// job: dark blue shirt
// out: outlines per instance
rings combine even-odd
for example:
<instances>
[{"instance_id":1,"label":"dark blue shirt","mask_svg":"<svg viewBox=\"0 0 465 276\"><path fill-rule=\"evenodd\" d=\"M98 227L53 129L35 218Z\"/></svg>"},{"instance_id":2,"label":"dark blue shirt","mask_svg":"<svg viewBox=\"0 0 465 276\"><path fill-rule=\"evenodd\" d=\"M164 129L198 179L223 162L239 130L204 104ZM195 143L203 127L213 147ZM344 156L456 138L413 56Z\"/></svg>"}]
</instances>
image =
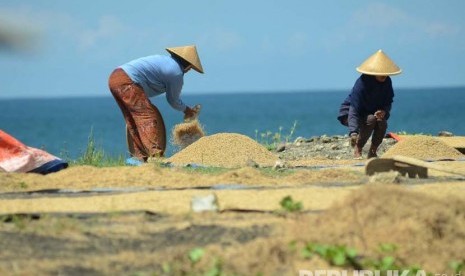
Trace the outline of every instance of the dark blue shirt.
<instances>
[{"instance_id":1,"label":"dark blue shirt","mask_svg":"<svg viewBox=\"0 0 465 276\"><path fill-rule=\"evenodd\" d=\"M385 119L388 120L390 116L390 112L393 101L394 95L391 78L388 76L384 82L377 81L375 76L362 74L355 83L351 93L346 99L341 107L340 113L343 112L347 112L347 108L342 108L350 102L350 106L348 110L348 121L349 133L355 132L359 133L359 121L369 115L374 113L379 110L382 110L386 112Z\"/></svg>"}]
</instances>

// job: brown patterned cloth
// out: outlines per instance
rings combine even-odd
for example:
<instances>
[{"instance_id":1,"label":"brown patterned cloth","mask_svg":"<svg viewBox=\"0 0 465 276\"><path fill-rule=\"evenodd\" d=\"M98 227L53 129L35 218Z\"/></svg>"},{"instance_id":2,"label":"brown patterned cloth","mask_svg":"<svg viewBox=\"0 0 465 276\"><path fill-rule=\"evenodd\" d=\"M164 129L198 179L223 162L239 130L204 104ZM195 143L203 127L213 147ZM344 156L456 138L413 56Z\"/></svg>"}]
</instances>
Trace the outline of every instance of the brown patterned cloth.
<instances>
[{"instance_id":1,"label":"brown patterned cloth","mask_svg":"<svg viewBox=\"0 0 465 276\"><path fill-rule=\"evenodd\" d=\"M163 118L158 109L153 105L145 94L141 86L133 82L125 72L121 69L117 67L111 74L109 78L109 87L111 92L122 112L126 122L128 149L131 155L139 159L146 161L148 157L154 157L163 156L166 148L166 131Z\"/></svg>"}]
</instances>

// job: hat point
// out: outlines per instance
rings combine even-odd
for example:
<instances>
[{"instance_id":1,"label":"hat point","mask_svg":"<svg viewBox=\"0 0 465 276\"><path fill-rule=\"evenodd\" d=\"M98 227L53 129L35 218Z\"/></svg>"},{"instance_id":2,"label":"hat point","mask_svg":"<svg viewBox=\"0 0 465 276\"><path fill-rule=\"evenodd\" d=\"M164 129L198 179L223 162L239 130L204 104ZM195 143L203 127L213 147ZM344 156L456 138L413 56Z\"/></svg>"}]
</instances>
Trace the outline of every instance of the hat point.
<instances>
[{"instance_id":1,"label":"hat point","mask_svg":"<svg viewBox=\"0 0 465 276\"><path fill-rule=\"evenodd\" d=\"M203 68L200 61L195 45L190 45L186 46L174 47L169 47L165 49L171 54L173 54L183 59L192 65L193 69L200 73L204 73Z\"/></svg>"},{"instance_id":2,"label":"hat point","mask_svg":"<svg viewBox=\"0 0 465 276\"><path fill-rule=\"evenodd\" d=\"M382 75L384 76L401 74L402 70L382 51L384 50L380 49L372 55L367 59L358 67L356 69L358 72L369 75L378 75L378 76Z\"/></svg>"}]
</instances>

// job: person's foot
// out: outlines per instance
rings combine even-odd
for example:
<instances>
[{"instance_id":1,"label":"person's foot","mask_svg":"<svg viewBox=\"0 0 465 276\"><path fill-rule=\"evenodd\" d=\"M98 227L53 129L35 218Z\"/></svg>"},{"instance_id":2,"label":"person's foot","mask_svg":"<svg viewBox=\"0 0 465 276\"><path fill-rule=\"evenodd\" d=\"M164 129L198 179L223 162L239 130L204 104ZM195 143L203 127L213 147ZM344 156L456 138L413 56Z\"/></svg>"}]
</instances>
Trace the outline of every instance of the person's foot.
<instances>
[{"instance_id":1,"label":"person's foot","mask_svg":"<svg viewBox=\"0 0 465 276\"><path fill-rule=\"evenodd\" d=\"M352 148L355 147L357 141L358 135L357 133L352 133L350 136L350 144Z\"/></svg>"},{"instance_id":2,"label":"person's foot","mask_svg":"<svg viewBox=\"0 0 465 276\"><path fill-rule=\"evenodd\" d=\"M360 147L356 146L355 145L354 152L354 159L362 159L362 149Z\"/></svg>"},{"instance_id":3,"label":"person's foot","mask_svg":"<svg viewBox=\"0 0 465 276\"><path fill-rule=\"evenodd\" d=\"M378 157L376 151L377 153L377 149L371 148L369 149L371 150L369 150L367 158L369 159L372 158L376 158Z\"/></svg>"}]
</instances>

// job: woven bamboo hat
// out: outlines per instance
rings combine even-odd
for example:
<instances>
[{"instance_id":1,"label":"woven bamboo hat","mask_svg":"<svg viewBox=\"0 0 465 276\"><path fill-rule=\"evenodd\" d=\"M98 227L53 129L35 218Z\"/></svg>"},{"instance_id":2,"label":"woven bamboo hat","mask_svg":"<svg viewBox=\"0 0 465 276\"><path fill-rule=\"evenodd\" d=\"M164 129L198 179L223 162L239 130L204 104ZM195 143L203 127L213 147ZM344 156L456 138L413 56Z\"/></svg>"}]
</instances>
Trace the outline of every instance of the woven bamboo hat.
<instances>
[{"instance_id":1,"label":"woven bamboo hat","mask_svg":"<svg viewBox=\"0 0 465 276\"><path fill-rule=\"evenodd\" d=\"M402 71L382 50L378 50L378 51L367 59L358 67L356 69L358 72L369 75L382 76L396 75L401 73Z\"/></svg>"},{"instance_id":2,"label":"woven bamboo hat","mask_svg":"<svg viewBox=\"0 0 465 276\"><path fill-rule=\"evenodd\" d=\"M200 73L204 73L203 68L200 61L195 45L191 45L189 46L174 47L166 48L166 49L169 53L173 54L183 59L191 64L194 70L198 71Z\"/></svg>"}]
</instances>

